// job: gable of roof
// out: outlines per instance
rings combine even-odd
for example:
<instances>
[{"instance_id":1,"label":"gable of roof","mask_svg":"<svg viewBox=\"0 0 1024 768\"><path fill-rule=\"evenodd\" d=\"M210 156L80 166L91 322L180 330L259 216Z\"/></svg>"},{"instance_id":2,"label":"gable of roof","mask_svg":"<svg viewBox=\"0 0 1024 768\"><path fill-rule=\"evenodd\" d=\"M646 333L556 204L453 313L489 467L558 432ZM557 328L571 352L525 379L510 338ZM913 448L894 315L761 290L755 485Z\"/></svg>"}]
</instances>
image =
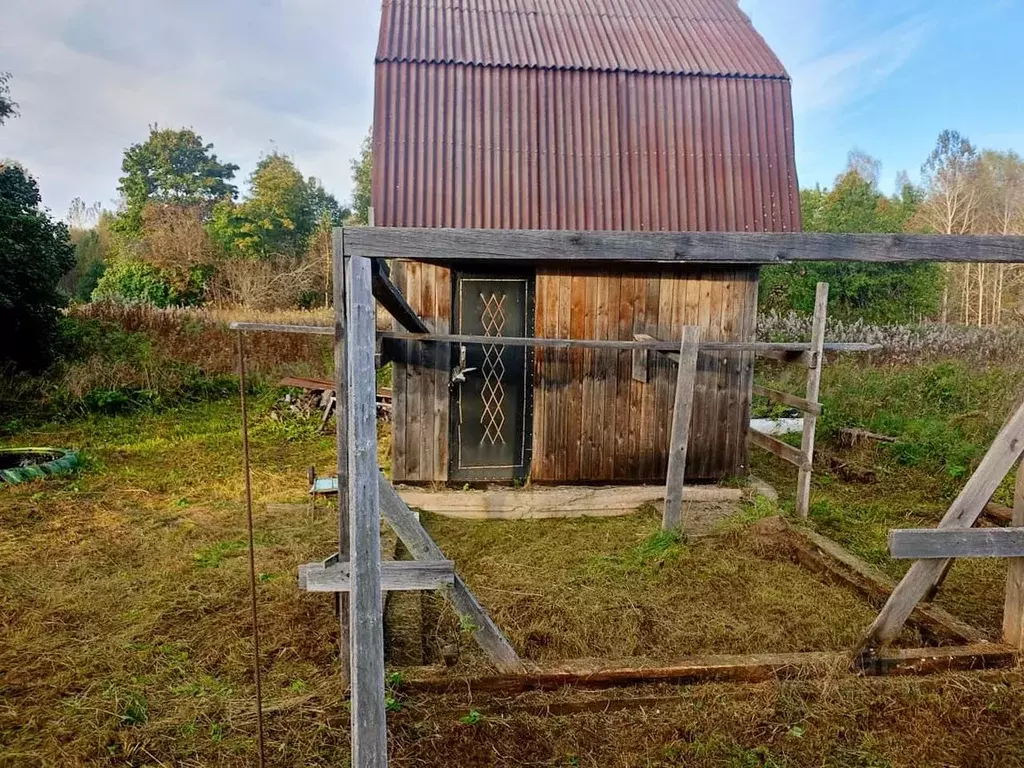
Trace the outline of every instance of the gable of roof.
<instances>
[{"instance_id":1,"label":"gable of roof","mask_svg":"<svg viewBox=\"0 0 1024 768\"><path fill-rule=\"evenodd\" d=\"M753 77L789 79L784 67L734 0L383 0L377 61L458 64L500 67L631 72L637 73Z\"/></svg>"}]
</instances>

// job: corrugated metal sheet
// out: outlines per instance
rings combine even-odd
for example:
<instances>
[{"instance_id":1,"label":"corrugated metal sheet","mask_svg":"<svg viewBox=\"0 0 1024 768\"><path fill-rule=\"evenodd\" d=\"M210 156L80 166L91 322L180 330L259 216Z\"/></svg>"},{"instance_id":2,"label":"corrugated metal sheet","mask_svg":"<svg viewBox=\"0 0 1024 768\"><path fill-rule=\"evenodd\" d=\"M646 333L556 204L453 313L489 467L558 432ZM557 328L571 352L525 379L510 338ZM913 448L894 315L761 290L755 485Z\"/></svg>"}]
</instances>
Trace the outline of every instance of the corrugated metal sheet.
<instances>
[{"instance_id":1,"label":"corrugated metal sheet","mask_svg":"<svg viewBox=\"0 0 1024 768\"><path fill-rule=\"evenodd\" d=\"M374 207L377 226L394 226L695 231L787 231L800 229L789 80L478 67L460 65L384 62L377 65L374 146Z\"/></svg>"},{"instance_id":2,"label":"corrugated metal sheet","mask_svg":"<svg viewBox=\"0 0 1024 768\"><path fill-rule=\"evenodd\" d=\"M729 75L786 78L784 68L734 0L384 0L377 61L468 64L473 65L655 73Z\"/></svg>"}]
</instances>

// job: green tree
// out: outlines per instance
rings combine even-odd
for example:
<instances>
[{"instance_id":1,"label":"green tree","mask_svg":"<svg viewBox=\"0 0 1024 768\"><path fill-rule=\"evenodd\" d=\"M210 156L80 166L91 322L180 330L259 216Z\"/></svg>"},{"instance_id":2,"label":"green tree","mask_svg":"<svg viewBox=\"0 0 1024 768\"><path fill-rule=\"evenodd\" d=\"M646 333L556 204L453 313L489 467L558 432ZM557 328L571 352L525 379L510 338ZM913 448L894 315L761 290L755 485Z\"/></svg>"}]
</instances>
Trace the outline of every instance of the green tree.
<instances>
[{"instance_id":1,"label":"green tree","mask_svg":"<svg viewBox=\"0 0 1024 768\"><path fill-rule=\"evenodd\" d=\"M333 196L326 192L316 178L305 179L289 157L276 152L263 157L249 178L250 192L246 200L237 204L226 198L214 206L210 229L215 240L228 252L247 257L267 260L279 257L294 259L304 255L314 231L325 216L340 224L343 211Z\"/></svg>"},{"instance_id":2,"label":"green tree","mask_svg":"<svg viewBox=\"0 0 1024 768\"><path fill-rule=\"evenodd\" d=\"M191 129L161 129L154 124L146 141L131 146L124 153L119 189L124 199L125 208L119 218L117 229L130 240L141 236L143 227L143 212L147 204L152 202L210 207L219 199L236 197L237 189L231 182L239 166L229 163L221 163L212 151L213 144L204 144L201 136Z\"/></svg>"},{"instance_id":3,"label":"green tree","mask_svg":"<svg viewBox=\"0 0 1024 768\"><path fill-rule=\"evenodd\" d=\"M369 209L371 205L373 159L372 154L373 139L371 127L361 146L359 156L351 162L353 185L352 211L350 221L355 224L365 225L369 223Z\"/></svg>"},{"instance_id":4,"label":"green tree","mask_svg":"<svg viewBox=\"0 0 1024 768\"><path fill-rule=\"evenodd\" d=\"M51 359L58 336L59 311L66 301L58 286L60 279L74 264L74 251L66 225L52 219L47 211L41 208L41 199L36 182L19 167L0 165L0 275L0 324L4 329L4 342L0 347L0 362L9 362L20 368L32 370L44 367Z\"/></svg>"},{"instance_id":5,"label":"green tree","mask_svg":"<svg viewBox=\"0 0 1024 768\"><path fill-rule=\"evenodd\" d=\"M802 313L813 312L815 286L820 280L830 283L830 314L846 319L861 319L874 323L897 324L917 321L936 312L941 288L941 277L936 266L929 264L893 264L810 262L799 265L768 267L762 273L761 302L764 308L777 311L795 310ZM888 198L875 189L879 164L862 153L851 153L850 166L830 190L818 188L801 192L802 217L805 232L884 233L905 231L913 218L921 195L911 184L904 184L898 194ZM860 173L865 167L873 178L865 179Z\"/></svg>"},{"instance_id":6,"label":"green tree","mask_svg":"<svg viewBox=\"0 0 1024 768\"><path fill-rule=\"evenodd\" d=\"M11 99L9 87L9 83L11 76L9 72L0 72L0 126L9 119L18 115L17 109L18 105Z\"/></svg>"}]
</instances>

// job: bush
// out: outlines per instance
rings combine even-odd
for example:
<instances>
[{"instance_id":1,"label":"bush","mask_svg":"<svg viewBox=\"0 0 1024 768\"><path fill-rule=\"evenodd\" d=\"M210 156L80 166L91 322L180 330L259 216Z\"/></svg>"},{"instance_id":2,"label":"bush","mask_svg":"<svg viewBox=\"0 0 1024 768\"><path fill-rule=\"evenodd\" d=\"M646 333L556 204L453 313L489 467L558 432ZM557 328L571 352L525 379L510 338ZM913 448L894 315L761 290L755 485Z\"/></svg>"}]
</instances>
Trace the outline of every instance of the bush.
<instances>
[{"instance_id":1,"label":"bush","mask_svg":"<svg viewBox=\"0 0 1024 768\"><path fill-rule=\"evenodd\" d=\"M201 303L208 275L205 269L195 268L189 271L181 287L177 286L159 269L147 263L128 259L120 259L106 269L92 294L93 301L106 300L129 304L147 304L162 308L173 306L193 306Z\"/></svg>"},{"instance_id":2,"label":"bush","mask_svg":"<svg viewBox=\"0 0 1024 768\"><path fill-rule=\"evenodd\" d=\"M0 293L0 325L3 329L4 343L0 345L0 363L7 362L20 369L37 370L46 366L52 357L57 338L59 311L67 301L58 286L62 277L75 263L74 251L65 224L53 221L40 207L41 199L36 182L19 167L0 165Z\"/></svg>"}]
</instances>

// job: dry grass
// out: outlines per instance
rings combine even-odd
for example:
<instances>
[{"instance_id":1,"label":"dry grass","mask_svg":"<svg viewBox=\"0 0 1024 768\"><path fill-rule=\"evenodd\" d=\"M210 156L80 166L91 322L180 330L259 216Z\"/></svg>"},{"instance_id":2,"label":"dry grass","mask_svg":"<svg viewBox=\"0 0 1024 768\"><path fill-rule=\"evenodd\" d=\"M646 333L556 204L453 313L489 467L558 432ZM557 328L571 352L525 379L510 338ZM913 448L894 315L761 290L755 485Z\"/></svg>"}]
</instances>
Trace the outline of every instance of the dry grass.
<instances>
[{"instance_id":1,"label":"dry grass","mask_svg":"<svg viewBox=\"0 0 1024 768\"><path fill-rule=\"evenodd\" d=\"M635 516L618 518L496 522L467 522L426 515L428 527L447 555L460 564L460 574L487 604L494 618L525 657L542 662L588 657L624 658L634 656L666 661L692 654L838 650L851 647L874 613L860 597L840 587L825 584L744 528L730 535L686 543L661 533L659 516L652 509ZM450 629L440 644L457 642Z\"/></svg>"},{"instance_id":2,"label":"dry grass","mask_svg":"<svg viewBox=\"0 0 1024 768\"><path fill-rule=\"evenodd\" d=\"M0 490L0 766L148 765L252 765L255 748L237 407L229 400L155 414L96 418L18 435L18 443L66 445L82 449L89 462L80 475ZM1022 686L1018 672L993 676L945 676L921 680L828 680L742 686L649 688L614 695L648 700L619 710L609 694L569 692L489 699L461 695L409 697L395 690L389 724L393 766L478 765L622 766L713 765L885 766L1021 764ZM738 521L724 538L686 544L654 535L655 517L644 515L598 520L463 523L432 517L427 524L524 656L540 660L637 654L666 659L697 652L844 648L872 613L851 594L820 583L768 549ZM331 440L300 424L271 422L266 401L255 405L253 423L257 544L270 765L347 765L347 709L335 666L333 608L325 595L299 595L294 584L295 566L332 552L336 519L325 506L315 519L303 511L305 467L314 462L324 471L333 463ZM455 628L460 670L478 663L456 627L454 614L428 605L425 615L443 633ZM566 702L590 702L599 711L566 712Z\"/></svg>"}]
</instances>

